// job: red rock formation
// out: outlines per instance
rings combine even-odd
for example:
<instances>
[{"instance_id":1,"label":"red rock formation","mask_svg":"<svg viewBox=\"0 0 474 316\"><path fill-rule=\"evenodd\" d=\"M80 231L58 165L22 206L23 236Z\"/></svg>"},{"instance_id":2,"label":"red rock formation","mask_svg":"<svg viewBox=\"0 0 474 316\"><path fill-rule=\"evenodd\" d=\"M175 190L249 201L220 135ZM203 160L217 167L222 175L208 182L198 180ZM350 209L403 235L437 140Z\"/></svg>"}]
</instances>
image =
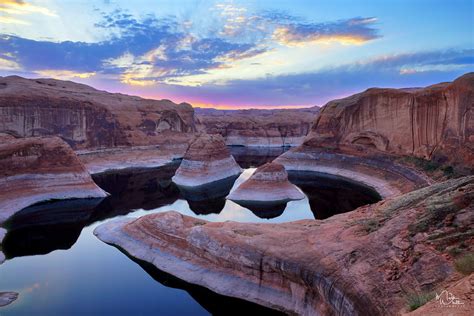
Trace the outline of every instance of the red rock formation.
<instances>
[{"instance_id":1,"label":"red rock formation","mask_svg":"<svg viewBox=\"0 0 474 316\"><path fill-rule=\"evenodd\" d=\"M75 149L96 148L122 146L138 146L162 143L165 139L171 140L176 135L195 131L193 110L191 106L185 103L175 104L168 100L149 100L134 96L96 90L88 86L67 81L48 79L26 79L16 76L0 77L0 131L23 137L47 135L54 135L59 136L65 140Z\"/></svg>"},{"instance_id":2,"label":"red rock formation","mask_svg":"<svg viewBox=\"0 0 474 316\"><path fill-rule=\"evenodd\" d=\"M241 173L241 169L235 161L225 144L223 138L219 135L213 135L201 134L190 145L175 175L172 179L175 183L181 186L191 187L198 186L235 176Z\"/></svg>"},{"instance_id":3,"label":"red rock formation","mask_svg":"<svg viewBox=\"0 0 474 316\"><path fill-rule=\"evenodd\" d=\"M32 138L11 139L0 144L0 224L16 212L32 204L42 201L53 199L82 198L104 198L107 194L95 184L85 168L69 145L57 137L34 137Z\"/></svg>"},{"instance_id":4,"label":"red rock formation","mask_svg":"<svg viewBox=\"0 0 474 316\"><path fill-rule=\"evenodd\" d=\"M260 146L270 146L275 147L300 145L310 129L315 114L320 110L317 106L312 108L296 109L285 109L263 110L256 109L244 110L225 110L195 108L197 128L209 134L219 134L223 136L227 145Z\"/></svg>"},{"instance_id":5,"label":"red rock formation","mask_svg":"<svg viewBox=\"0 0 474 316\"><path fill-rule=\"evenodd\" d=\"M123 219L106 223L98 227L94 233L103 241L118 246L134 257L150 262L160 269L186 281L204 286L220 294L241 298L289 313L304 315L397 315L405 310L407 292L412 291L420 293L448 287L463 277L453 267L454 258L449 249L462 247L464 253L472 252L474 244L472 229L474 198L474 176L446 181L388 200L320 221L310 220L279 224L256 224L229 222L212 223L173 212L147 215L137 219Z\"/></svg>"},{"instance_id":6,"label":"red rock formation","mask_svg":"<svg viewBox=\"0 0 474 316\"><path fill-rule=\"evenodd\" d=\"M362 150L375 150L400 156L412 156L449 163L460 166L474 168L474 73L469 73L457 79L451 83L443 83L419 89L385 89L373 88L346 98L332 101L324 106L314 122L310 133L305 141L304 146L311 147L350 147Z\"/></svg>"},{"instance_id":7,"label":"red rock formation","mask_svg":"<svg viewBox=\"0 0 474 316\"><path fill-rule=\"evenodd\" d=\"M288 175L283 165L273 162L271 163L267 163L257 168L250 178L238 186L227 198L233 201L237 202L241 201L246 202L287 202L293 200L299 200L304 198L305 196L297 187L288 181Z\"/></svg>"}]
</instances>

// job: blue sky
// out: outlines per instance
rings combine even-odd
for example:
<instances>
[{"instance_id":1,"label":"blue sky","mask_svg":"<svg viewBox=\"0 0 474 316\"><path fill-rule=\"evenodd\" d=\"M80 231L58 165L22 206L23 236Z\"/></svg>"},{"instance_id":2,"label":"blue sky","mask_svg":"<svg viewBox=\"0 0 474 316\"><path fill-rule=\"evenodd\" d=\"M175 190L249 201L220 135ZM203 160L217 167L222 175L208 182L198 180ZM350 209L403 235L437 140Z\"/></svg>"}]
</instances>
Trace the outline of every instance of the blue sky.
<instances>
[{"instance_id":1,"label":"blue sky","mask_svg":"<svg viewBox=\"0 0 474 316\"><path fill-rule=\"evenodd\" d=\"M384 87L423 86L453 79L474 69L474 1L401 0L373 1L203 1L157 1L1 0L0 5L0 75L16 74L27 77L49 77L86 83L100 89L159 99L164 98L195 105L227 108L248 107L278 107L322 105L329 100L349 95L373 86Z\"/></svg>"}]
</instances>

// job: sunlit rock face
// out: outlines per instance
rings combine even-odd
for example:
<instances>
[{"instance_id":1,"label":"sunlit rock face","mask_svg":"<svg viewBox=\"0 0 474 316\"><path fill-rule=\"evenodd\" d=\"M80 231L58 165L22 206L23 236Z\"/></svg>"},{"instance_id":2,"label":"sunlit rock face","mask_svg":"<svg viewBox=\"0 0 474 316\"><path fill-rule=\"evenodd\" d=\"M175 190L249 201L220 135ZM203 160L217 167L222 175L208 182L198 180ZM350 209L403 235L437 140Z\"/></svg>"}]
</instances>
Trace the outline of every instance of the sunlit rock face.
<instances>
[{"instance_id":1,"label":"sunlit rock face","mask_svg":"<svg viewBox=\"0 0 474 316\"><path fill-rule=\"evenodd\" d=\"M104 198L107 194L94 183L84 166L79 160L71 147L58 137L37 137L16 139L11 137L3 137L3 140L8 139L0 144L0 224L16 212L32 204L43 201L53 199L88 198Z\"/></svg>"},{"instance_id":2,"label":"sunlit rock face","mask_svg":"<svg viewBox=\"0 0 474 316\"><path fill-rule=\"evenodd\" d=\"M67 81L48 79L26 79L16 76L0 77L0 131L23 137L33 136L52 135L60 136L75 149L79 149L158 144L165 140L169 140L178 137L176 141L181 140L180 135L195 131L193 108L187 103L176 104L168 100L149 100L134 96L96 90L88 86Z\"/></svg>"},{"instance_id":3,"label":"sunlit rock face","mask_svg":"<svg viewBox=\"0 0 474 316\"><path fill-rule=\"evenodd\" d=\"M197 129L210 134L219 134L223 136L227 145L240 146L262 146L269 147L296 146L301 144L304 138L309 132L314 116L319 110L318 106L313 108L297 109L285 109L263 110L258 109L242 110L223 110L195 108Z\"/></svg>"},{"instance_id":4,"label":"sunlit rock face","mask_svg":"<svg viewBox=\"0 0 474 316\"><path fill-rule=\"evenodd\" d=\"M364 151L373 151L394 154L400 156L412 156L449 163L462 168L474 168L474 105L472 101L474 97L474 73L469 73L450 83L442 83L424 88L400 89L385 89L373 88L346 98L332 101L325 105L317 117L303 146L310 147L330 148L347 146Z\"/></svg>"},{"instance_id":5,"label":"sunlit rock face","mask_svg":"<svg viewBox=\"0 0 474 316\"><path fill-rule=\"evenodd\" d=\"M401 315L406 307L406 299L399 289L412 289L416 294L448 287L463 277L454 268L456 256L448 250L460 246L466 254L472 251L474 243L465 241L471 236L474 199L474 176L446 181L346 213L320 221L308 220L278 224L256 224L232 222L209 222L173 212L146 215L138 219L124 218L102 224L94 232L101 240L119 247L134 257L151 263L158 268L191 283L202 285L220 294L241 298L291 314L307 315Z\"/></svg>"},{"instance_id":6,"label":"sunlit rock face","mask_svg":"<svg viewBox=\"0 0 474 316\"><path fill-rule=\"evenodd\" d=\"M189 187L198 186L238 175L242 171L231 155L223 139L220 135L211 135L201 134L191 144L184 157L175 175L172 179L177 185Z\"/></svg>"},{"instance_id":7,"label":"sunlit rock face","mask_svg":"<svg viewBox=\"0 0 474 316\"><path fill-rule=\"evenodd\" d=\"M282 203L290 201L303 199L305 196L297 187L288 181L288 175L283 165L276 163L267 163L256 169L253 175L246 181L239 185L240 186L227 197L229 199L240 204L265 203Z\"/></svg>"}]
</instances>

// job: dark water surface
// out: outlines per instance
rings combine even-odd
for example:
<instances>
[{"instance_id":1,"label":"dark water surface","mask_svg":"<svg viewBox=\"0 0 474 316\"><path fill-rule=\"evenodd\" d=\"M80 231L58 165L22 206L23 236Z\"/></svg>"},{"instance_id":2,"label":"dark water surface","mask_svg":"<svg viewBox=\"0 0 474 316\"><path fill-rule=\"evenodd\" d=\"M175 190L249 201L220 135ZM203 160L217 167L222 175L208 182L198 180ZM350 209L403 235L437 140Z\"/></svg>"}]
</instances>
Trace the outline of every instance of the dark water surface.
<instances>
[{"instance_id":1,"label":"dark water surface","mask_svg":"<svg viewBox=\"0 0 474 316\"><path fill-rule=\"evenodd\" d=\"M156 169L125 171L94 176L95 181L113 195L103 200L74 200L39 204L28 208L18 213L5 224L8 232L1 247L7 259L0 267L0 291L16 291L20 293L19 299L10 305L0 309L0 315L170 315L253 314L264 315L277 313L254 304L216 294L204 288L186 283L158 270L149 264L128 257L117 249L102 242L93 235L93 231L99 224L116 217L125 215L135 217L156 212L171 210L212 221L271 222L281 222L314 218L324 218L379 200L377 194L365 187L337 178L315 173L290 173L290 180L302 189L308 198L269 208L250 210L225 199L230 191L250 176L256 167L275 158L284 151L280 148L260 150L236 147L231 149L236 159L245 170L241 177L226 180L192 191L180 189L170 182L179 162Z\"/></svg>"}]
</instances>

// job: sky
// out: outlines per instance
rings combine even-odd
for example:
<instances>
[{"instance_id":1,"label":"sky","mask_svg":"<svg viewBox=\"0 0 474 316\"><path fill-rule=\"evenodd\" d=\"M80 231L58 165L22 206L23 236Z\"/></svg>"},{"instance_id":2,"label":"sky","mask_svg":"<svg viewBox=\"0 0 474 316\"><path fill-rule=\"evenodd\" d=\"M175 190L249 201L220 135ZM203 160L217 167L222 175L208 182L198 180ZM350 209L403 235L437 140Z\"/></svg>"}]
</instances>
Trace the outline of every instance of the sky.
<instances>
[{"instance_id":1,"label":"sky","mask_svg":"<svg viewBox=\"0 0 474 316\"><path fill-rule=\"evenodd\" d=\"M147 0L0 0L0 76L17 75L30 78L55 78L88 84L98 89L178 102L187 102L195 106L225 108L263 108L320 106L333 99L344 97L371 87L417 87L448 81L474 69L474 0L358 0L309 0L235 1Z\"/></svg>"}]
</instances>

